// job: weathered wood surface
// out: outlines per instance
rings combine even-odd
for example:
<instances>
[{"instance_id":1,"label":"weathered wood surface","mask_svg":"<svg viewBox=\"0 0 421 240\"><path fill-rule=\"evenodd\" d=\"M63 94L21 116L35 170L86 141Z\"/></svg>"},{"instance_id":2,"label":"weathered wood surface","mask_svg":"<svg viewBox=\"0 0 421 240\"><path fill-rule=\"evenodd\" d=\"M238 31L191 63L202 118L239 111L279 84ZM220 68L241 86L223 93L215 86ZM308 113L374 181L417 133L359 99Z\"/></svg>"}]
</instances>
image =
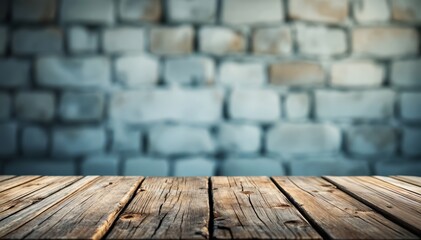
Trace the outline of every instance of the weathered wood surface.
<instances>
[{"instance_id":1,"label":"weathered wood surface","mask_svg":"<svg viewBox=\"0 0 421 240\"><path fill-rule=\"evenodd\" d=\"M128 206L120 216L106 238L119 239L150 239L154 238L163 239L206 239L210 236L208 228L209 222L208 181L207 177L190 177L188 178L147 178L142 184L136 195Z\"/></svg>"},{"instance_id":2,"label":"weathered wood surface","mask_svg":"<svg viewBox=\"0 0 421 240\"><path fill-rule=\"evenodd\" d=\"M258 239L262 238L269 239L294 239L298 238L305 239L316 239L321 237L316 231L299 212L276 187L268 177L211 177L213 194L214 224L214 237L218 238L245 239Z\"/></svg>"},{"instance_id":3,"label":"weathered wood surface","mask_svg":"<svg viewBox=\"0 0 421 240\"><path fill-rule=\"evenodd\" d=\"M163 177L117 177L79 176L57 177L35 176L0 176L0 239L19 238L46 238L53 239L62 238L97 239L101 238L120 239L132 238L137 239L268 239L321 239L406 239L421 238L421 178L408 176L374 177L258 177L187 177L183 178Z\"/></svg>"},{"instance_id":4,"label":"weathered wood surface","mask_svg":"<svg viewBox=\"0 0 421 240\"><path fill-rule=\"evenodd\" d=\"M411 191L407 190L373 177L325 177L337 186L342 190L348 193L360 201L375 209L391 219L406 227L418 235L421 235L421 196L418 194Z\"/></svg>"},{"instance_id":5,"label":"weathered wood surface","mask_svg":"<svg viewBox=\"0 0 421 240\"><path fill-rule=\"evenodd\" d=\"M417 186L421 187L421 177L411 176L393 176L391 177L405 182L407 182Z\"/></svg>"},{"instance_id":6,"label":"weathered wood surface","mask_svg":"<svg viewBox=\"0 0 421 240\"><path fill-rule=\"evenodd\" d=\"M339 190L332 184L320 178L314 177L273 177L274 180L277 184L292 200L298 208L302 210L307 218L322 231L324 235L331 239L418 239L418 237L405 229L387 219L362 203Z\"/></svg>"},{"instance_id":7,"label":"weathered wood surface","mask_svg":"<svg viewBox=\"0 0 421 240\"><path fill-rule=\"evenodd\" d=\"M137 177L104 177L97 178L79 187L76 191L60 200L28 221L28 219L24 219L25 223L22 223L16 228L4 228L0 227L0 237L5 238L51 238L62 238L66 239L73 238L81 238L85 239L92 238L97 239L102 237L108 230L120 211L127 203L131 198L140 183L141 178ZM14 222L8 222L12 225L19 225ZM23 217L32 217L30 214Z\"/></svg>"}]
</instances>

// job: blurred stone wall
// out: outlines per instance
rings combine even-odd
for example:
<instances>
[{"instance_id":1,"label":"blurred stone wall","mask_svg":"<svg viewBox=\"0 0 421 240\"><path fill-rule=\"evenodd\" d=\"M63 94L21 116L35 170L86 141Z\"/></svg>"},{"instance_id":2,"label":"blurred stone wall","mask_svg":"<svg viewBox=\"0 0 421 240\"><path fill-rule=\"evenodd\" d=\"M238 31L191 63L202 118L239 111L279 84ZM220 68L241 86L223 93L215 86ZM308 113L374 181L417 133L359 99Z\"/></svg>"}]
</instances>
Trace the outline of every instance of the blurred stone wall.
<instances>
[{"instance_id":1,"label":"blurred stone wall","mask_svg":"<svg viewBox=\"0 0 421 240\"><path fill-rule=\"evenodd\" d=\"M0 161L2 174L37 174L60 175L78 174L129 175L315 175L421 174L421 69L420 46L421 0L107 0L0 0Z\"/></svg>"}]
</instances>

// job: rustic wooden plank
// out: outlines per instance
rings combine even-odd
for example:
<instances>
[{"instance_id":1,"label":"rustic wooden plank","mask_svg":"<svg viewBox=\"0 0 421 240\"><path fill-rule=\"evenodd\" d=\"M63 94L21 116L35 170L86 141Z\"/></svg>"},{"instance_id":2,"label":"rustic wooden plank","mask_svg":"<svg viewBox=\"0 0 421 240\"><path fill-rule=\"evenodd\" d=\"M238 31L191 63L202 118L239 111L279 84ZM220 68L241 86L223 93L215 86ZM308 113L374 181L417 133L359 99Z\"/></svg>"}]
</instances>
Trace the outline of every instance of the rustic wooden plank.
<instances>
[{"instance_id":1,"label":"rustic wooden plank","mask_svg":"<svg viewBox=\"0 0 421 240\"><path fill-rule=\"evenodd\" d=\"M417 186L421 187L421 177L411 176L392 176L393 178L406 182L410 183Z\"/></svg>"},{"instance_id":2,"label":"rustic wooden plank","mask_svg":"<svg viewBox=\"0 0 421 240\"><path fill-rule=\"evenodd\" d=\"M214 231L213 235L217 238L248 239L270 238L271 239L318 239L322 238L300 213L277 188L268 177L211 177L212 186L214 217Z\"/></svg>"},{"instance_id":3,"label":"rustic wooden plank","mask_svg":"<svg viewBox=\"0 0 421 240\"><path fill-rule=\"evenodd\" d=\"M330 239L418 239L418 237L405 229L387 219L362 203L339 190L333 185L326 181L318 177L273 177L274 181L304 214L315 225Z\"/></svg>"},{"instance_id":4,"label":"rustic wooden plank","mask_svg":"<svg viewBox=\"0 0 421 240\"><path fill-rule=\"evenodd\" d=\"M332 177L330 176L325 178L334 184L339 188L393 220L417 234L421 236L421 196L417 194L407 190L373 177Z\"/></svg>"},{"instance_id":5,"label":"rustic wooden plank","mask_svg":"<svg viewBox=\"0 0 421 240\"><path fill-rule=\"evenodd\" d=\"M389 177L381 176L374 176L377 178L384 181L394 185L401 188L411 191L417 194L421 195L421 187L419 186L414 185L410 183Z\"/></svg>"},{"instance_id":6,"label":"rustic wooden plank","mask_svg":"<svg viewBox=\"0 0 421 240\"><path fill-rule=\"evenodd\" d=\"M42 177L7 190L0 193L0 220L1 220L12 214L13 214L37 202L41 201L52 194L73 183L82 178L80 177L59 177Z\"/></svg>"},{"instance_id":7,"label":"rustic wooden plank","mask_svg":"<svg viewBox=\"0 0 421 240\"><path fill-rule=\"evenodd\" d=\"M9 189L20 185L26 183L35 179L40 178L40 176L21 176L9 179L8 179L4 181L0 184L0 192L5 191Z\"/></svg>"},{"instance_id":8,"label":"rustic wooden plank","mask_svg":"<svg viewBox=\"0 0 421 240\"><path fill-rule=\"evenodd\" d=\"M146 178L139 191L118 219L108 235L105 237L113 239L206 239L210 236L208 232L209 210L208 187L208 180L206 177L172 178L164 177L166 178Z\"/></svg>"},{"instance_id":9,"label":"rustic wooden plank","mask_svg":"<svg viewBox=\"0 0 421 240\"><path fill-rule=\"evenodd\" d=\"M0 175L0 182L10 179L16 177L13 175Z\"/></svg>"},{"instance_id":10,"label":"rustic wooden plank","mask_svg":"<svg viewBox=\"0 0 421 240\"><path fill-rule=\"evenodd\" d=\"M85 177L71 185L55 193L43 200L35 203L28 207L20 211L5 218L0 221L0 238L10 232L17 229L26 223L35 218L55 205L66 199L71 197L86 186L89 186L97 177L89 176Z\"/></svg>"},{"instance_id":11,"label":"rustic wooden plank","mask_svg":"<svg viewBox=\"0 0 421 240\"><path fill-rule=\"evenodd\" d=\"M0 231L1 238L63 238L65 239L74 238L89 239L87 238L99 239L104 235L114 221L118 214L131 198L143 178L139 177L100 177L84 185L70 196L63 199L35 217L25 223L17 228L10 230Z\"/></svg>"}]
</instances>

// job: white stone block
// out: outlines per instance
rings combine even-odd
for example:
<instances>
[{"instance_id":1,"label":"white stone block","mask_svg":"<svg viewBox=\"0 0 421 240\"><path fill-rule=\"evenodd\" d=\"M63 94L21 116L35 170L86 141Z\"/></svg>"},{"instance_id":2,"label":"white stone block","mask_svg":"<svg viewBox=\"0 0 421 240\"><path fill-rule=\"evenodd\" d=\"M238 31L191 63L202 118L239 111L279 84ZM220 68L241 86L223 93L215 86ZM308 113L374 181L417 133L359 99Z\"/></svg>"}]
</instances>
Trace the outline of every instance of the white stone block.
<instances>
[{"instance_id":1,"label":"white stone block","mask_svg":"<svg viewBox=\"0 0 421 240\"><path fill-rule=\"evenodd\" d=\"M403 134L402 142L402 146L401 146L403 154L406 156L421 156L421 150L420 146L421 140L421 128L409 127L408 127L404 129Z\"/></svg>"},{"instance_id":2,"label":"white stone block","mask_svg":"<svg viewBox=\"0 0 421 240\"><path fill-rule=\"evenodd\" d=\"M275 91L267 89L258 89L254 90L250 89L234 89L231 94L229 98L228 106L230 118L236 120L240 120L258 122L265 123L277 121L280 117L281 111L280 101L280 97Z\"/></svg>"},{"instance_id":3,"label":"white stone block","mask_svg":"<svg viewBox=\"0 0 421 240\"><path fill-rule=\"evenodd\" d=\"M197 157L195 158L177 159L174 163L174 176L211 176L215 175L216 167L216 161L210 159L200 158Z\"/></svg>"},{"instance_id":4,"label":"white stone block","mask_svg":"<svg viewBox=\"0 0 421 240\"><path fill-rule=\"evenodd\" d=\"M213 138L210 133L208 129L204 128L184 126L176 125L178 126L166 126L164 125L162 126L153 127L148 134L149 146L150 147L149 152L162 155L173 155L196 154L207 154L215 152L215 146Z\"/></svg>"},{"instance_id":5,"label":"white stone block","mask_svg":"<svg viewBox=\"0 0 421 240\"><path fill-rule=\"evenodd\" d=\"M285 103L285 110L287 118L293 120L297 120L304 119L308 118L311 108L311 103L308 94L304 93L291 93L286 96Z\"/></svg>"},{"instance_id":6,"label":"white stone block","mask_svg":"<svg viewBox=\"0 0 421 240\"><path fill-rule=\"evenodd\" d=\"M165 27L163 26L150 29L150 37L149 41L150 51L155 54L162 55L177 55L190 54L193 50L194 30L191 26L185 25L183 26L174 26L176 27L169 26Z\"/></svg>"},{"instance_id":7,"label":"white stone block","mask_svg":"<svg viewBox=\"0 0 421 240\"><path fill-rule=\"evenodd\" d=\"M110 117L115 120L136 124L138 123L171 122L191 123L200 124L212 124L219 121L222 116L222 108L224 93L221 89L175 89L161 89L117 92L112 95L110 106Z\"/></svg>"},{"instance_id":8,"label":"white stone block","mask_svg":"<svg viewBox=\"0 0 421 240\"><path fill-rule=\"evenodd\" d=\"M124 161L123 168L123 175L130 176L169 176L169 164L167 160L163 159L156 159L141 157L131 158Z\"/></svg>"},{"instance_id":9,"label":"white stone block","mask_svg":"<svg viewBox=\"0 0 421 240\"><path fill-rule=\"evenodd\" d=\"M61 21L66 23L70 22L74 23L75 22L98 25L110 24L114 23L115 13L113 0L62 0L60 7L60 17Z\"/></svg>"},{"instance_id":10,"label":"white stone block","mask_svg":"<svg viewBox=\"0 0 421 240\"><path fill-rule=\"evenodd\" d=\"M368 60L347 60L333 63L331 67L331 81L332 85L343 87L360 87L381 86L385 78L386 73L386 69L382 64L373 62Z\"/></svg>"},{"instance_id":11,"label":"white stone block","mask_svg":"<svg viewBox=\"0 0 421 240\"><path fill-rule=\"evenodd\" d=\"M231 87L257 87L262 85L266 83L267 79L266 73L266 69L263 63L252 63L230 62L226 61L221 64L219 68L218 77L218 81L224 85Z\"/></svg>"},{"instance_id":12,"label":"white stone block","mask_svg":"<svg viewBox=\"0 0 421 240\"><path fill-rule=\"evenodd\" d=\"M261 0L257 1L251 0L226 0L222 2L222 22L226 24L248 24L271 23L277 23L283 21L284 17L283 12L284 12L283 1L277 0Z\"/></svg>"},{"instance_id":13,"label":"white stone block","mask_svg":"<svg viewBox=\"0 0 421 240\"><path fill-rule=\"evenodd\" d=\"M98 50L99 42L99 37L97 33L97 32L88 29L80 26L73 26L75 27L71 27L68 31L68 43L69 51L72 53L92 53Z\"/></svg>"},{"instance_id":14,"label":"white stone block","mask_svg":"<svg viewBox=\"0 0 421 240\"><path fill-rule=\"evenodd\" d=\"M421 21L421 2L418 0L393 0L392 2L391 0L392 16L393 20L396 20L400 22L411 23L420 23Z\"/></svg>"},{"instance_id":15,"label":"white stone block","mask_svg":"<svg viewBox=\"0 0 421 240\"><path fill-rule=\"evenodd\" d=\"M200 28L199 35L199 47L200 51L204 53L218 56L244 53L246 49L246 45L247 43L244 34L238 30L217 26L209 26Z\"/></svg>"},{"instance_id":16,"label":"white stone block","mask_svg":"<svg viewBox=\"0 0 421 240\"><path fill-rule=\"evenodd\" d=\"M333 23L339 24L345 22L348 18L348 11L349 13L348 4L348 0L333 0L335 1L327 0L289 0L288 3L288 13L290 18L294 20L301 20L314 22Z\"/></svg>"},{"instance_id":17,"label":"white stone block","mask_svg":"<svg viewBox=\"0 0 421 240\"><path fill-rule=\"evenodd\" d=\"M346 146L349 153L357 155L368 156L392 156L396 154L398 143L398 138L396 130L394 128L386 126L377 126L368 125L364 126L357 126L349 127L346 132Z\"/></svg>"},{"instance_id":18,"label":"white stone block","mask_svg":"<svg viewBox=\"0 0 421 240\"><path fill-rule=\"evenodd\" d=\"M45 129L39 127L33 126L28 126L30 127L25 127L23 130L22 137L21 142L22 140L22 150L24 155L31 156L44 156L47 154L49 141L48 136L48 135Z\"/></svg>"},{"instance_id":19,"label":"white stone block","mask_svg":"<svg viewBox=\"0 0 421 240\"><path fill-rule=\"evenodd\" d=\"M293 52L293 45L294 43L292 33L290 27L286 26L282 26L280 27L269 27L259 28L254 31L252 40L253 42L253 52L256 54L262 54L282 56L289 55Z\"/></svg>"},{"instance_id":20,"label":"white stone block","mask_svg":"<svg viewBox=\"0 0 421 240\"><path fill-rule=\"evenodd\" d=\"M218 130L217 141L221 150L226 153L233 154L253 154L258 153L261 147L262 134L259 126L251 125L224 123L219 126Z\"/></svg>"},{"instance_id":21,"label":"white stone block","mask_svg":"<svg viewBox=\"0 0 421 240\"><path fill-rule=\"evenodd\" d=\"M299 52L304 55L317 56L331 56L343 54L347 51L346 35L345 31L338 28L328 28L324 26L312 26L300 24L296 24L296 32Z\"/></svg>"},{"instance_id":22,"label":"white stone block","mask_svg":"<svg viewBox=\"0 0 421 240\"><path fill-rule=\"evenodd\" d=\"M352 91L346 92L334 90L318 90L315 92L316 106L316 117L320 119L365 119L370 120L380 119L384 120L393 116L394 110L395 98L396 94L391 90L387 89L383 89L379 90Z\"/></svg>"},{"instance_id":23,"label":"white stone block","mask_svg":"<svg viewBox=\"0 0 421 240\"><path fill-rule=\"evenodd\" d=\"M100 155L92 155L85 158L81 163L81 175L98 175L113 176L118 175L118 168L119 160L117 156L98 154Z\"/></svg>"},{"instance_id":24,"label":"white stone block","mask_svg":"<svg viewBox=\"0 0 421 240\"><path fill-rule=\"evenodd\" d=\"M64 34L60 28L49 28L22 28L14 31L11 42L12 44L12 52L16 55L32 55L59 54L63 52L63 48Z\"/></svg>"},{"instance_id":25,"label":"white stone block","mask_svg":"<svg viewBox=\"0 0 421 240\"><path fill-rule=\"evenodd\" d=\"M270 83L275 85L294 86L313 86L322 85L325 81L326 75L324 70L321 64L313 62L303 61L290 61L284 62L274 63L270 65L269 71L270 79Z\"/></svg>"},{"instance_id":26,"label":"white stone block","mask_svg":"<svg viewBox=\"0 0 421 240\"><path fill-rule=\"evenodd\" d=\"M203 23L211 23L215 22L217 12L216 10L217 4L217 0L209 0L205 1L201 0L172 0L168 2L168 18L170 22L180 22Z\"/></svg>"},{"instance_id":27,"label":"white stone block","mask_svg":"<svg viewBox=\"0 0 421 240\"><path fill-rule=\"evenodd\" d=\"M412 121L417 121L421 120L421 92L405 92L400 94L400 113L401 117L405 120Z\"/></svg>"},{"instance_id":28,"label":"white stone block","mask_svg":"<svg viewBox=\"0 0 421 240\"><path fill-rule=\"evenodd\" d=\"M359 176L370 175L370 170L367 161L347 160L334 161L330 162L322 160L318 161L316 160L306 161L300 160L302 161L297 160L289 163L291 176L322 176L326 175L333 176Z\"/></svg>"},{"instance_id":29,"label":"white stone block","mask_svg":"<svg viewBox=\"0 0 421 240\"><path fill-rule=\"evenodd\" d=\"M106 141L106 137L105 132L102 128L96 127L68 127L64 128L57 128L53 130L52 143L52 152L54 156L78 156L86 154L92 154L101 152L105 150Z\"/></svg>"},{"instance_id":30,"label":"white stone block","mask_svg":"<svg viewBox=\"0 0 421 240\"><path fill-rule=\"evenodd\" d=\"M65 92L61 97L59 108L59 115L62 120L67 121L75 122L84 121L90 121L101 120L104 112L105 97L102 93L98 92Z\"/></svg>"},{"instance_id":31,"label":"white stone block","mask_svg":"<svg viewBox=\"0 0 421 240\"><path fill-rule=\"evenodd\" d=\"M41 58L36 61L36 80L38 84L44 87L57 88L71 88L76 89L106 87L111 81L111 76L109 59L104 57L95 56L89 57L65 58L52 56L50 57L45 57Z\"/></svg>"},{"instance_id":32,"label":"white stone block","mask_svg":"<svg viewBox=\"0 0 421 240\"><path fill-rule=\"evenodd\" d=\"M266 148L269 153L271 153L283 156L298 155L326 155L335 154L340 151L341 141L341 134L338 128L330 124L308 123L281 123L269 129L266 136Z\"/></svg>"},{"instance_id":33,"label":"white stone block","mask_svg":"<svg viewBox=\"0 0 421 240\"><path fill-rule=\"evenodd\" d=\"M130 129L124 126L117 126L113 128L112 152L133 153L138 152L142 149L142 145L143 143L142 138L141 131L133 129Z\"/></svg>"},{"instance_id":34,"label":"white stone block","mask_svg":"<svg viewBox=\"0 0 421 240\"><path fill-rule=\"evenodd\" d=\"M280 176L286 174L281 162L273 159L261 158L248 159L244 158L245 159L232 159L224 160L222 164L221 171L221 175L226 176Z\"/></svg>"},{"instance_id":35,"label":"white stone block","mask_svg":"<svg viewBox=\"0 0 421 240\"><path fill-rule=\"evenodd\" d=\"M125 22L132 22L136 23L144 21L156 22L156 21L160 20L162 13L162 4L160 0L119 0L118 3L118 14L120 19Z\"/></svg>"},{"instance_id":36,"label":"white stone block","mask_svg":"<svg viewBox=\"0 0 421 240\"><path fill-rule=\"evenodd\" d=\"M34 1L20 0L11 0L12 6L12 17L13 21L24 22L48 22L54 20L56 14L57 0L38 0Z\"/></svg>"},{"instance_id":37,"label":"white stone block","mask_svg":"<svg viewBox=\"0 0 421 240\"><path fill-rule=\"evenodd\" d=\"M392 85L399 87L406 88L421 87L421 59L408 59L404 60L399 60L392 63L391 68L391 81Z\"/></svg>"},{"instance_id":38,"label":"white stone block","mask_svg":"<svg viewBox=\"0 0 421 240\"><path fill-rule=\"evenodd\" d=\"M215 78L215 65L213 59L207 57L197 56L190 56L192 57L178 58L170 58L165 61L164 74L164 78L167 83L172 84L188 84L209 85L213 83Z\"/></svg>"},{"instance_id":39,"label":"white stone block","mask_svg":"<svg viewBox=\"0 0 421 240\"><path fill-rule=\"evenodd\" d=\"M370 23L385 22L389 20L391 15L391 12L389 8L387 0L358 0L353 2L353 11L355 19L360 23Z\"/></svg>"},{"instance_id":40,"label":"white stone block","mask_svg":"<svg viewBox=\"0 0 421 240\"><path fill-rule=\"evenodd\" d=\"M130 52L128 53L137 52L143 52L145 48L145 33L143 28L135 27L119 27L115 28L106 29L103 33L102 42L102 47L105 52L110 53L121 53Z\"/></svg>"},{"instance_id":41,"label":"white stone block","mask_svg":"<svg viewBox=\"0 0 421 240\"><path fill-rule=\"evenodd\" d=\"M5 88L17 88L26 86L29 82L30 74L30 65L29 61L15 58L9 58L7 59L0 59L0 87Z\"/></svg>"},{"instance_id":42,"label":"white stone block","mask_svg":"<svg viewBox=\"0 0 421 240\"><path fill-rule=\"evenodd\" d=\"M159 64L158 60L154 57L146 55L130 55L126 56L122 56L117 58L115 62L116 79L125 86L132 88L154 85L158 82L159 74Z\"/></svg>"}]
</instances>

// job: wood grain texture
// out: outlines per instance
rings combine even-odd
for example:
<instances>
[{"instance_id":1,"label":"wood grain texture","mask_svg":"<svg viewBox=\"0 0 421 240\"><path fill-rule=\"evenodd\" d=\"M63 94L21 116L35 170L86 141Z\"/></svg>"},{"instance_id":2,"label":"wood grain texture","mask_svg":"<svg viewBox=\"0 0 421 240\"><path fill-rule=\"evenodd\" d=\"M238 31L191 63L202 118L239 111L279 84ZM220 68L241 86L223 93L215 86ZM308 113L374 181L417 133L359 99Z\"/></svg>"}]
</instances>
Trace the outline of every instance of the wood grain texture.
<instances>
[{"instance_id":1,"label":"wood grain texture","mask_svg":"<svg viewBox=\"0 0 421 240\"><path fill-rule=\"evenodd\" d=\"M325 178L342 190L348 193L357 199L380 212L391 219L412 231L418 235L421 235L421 197L420 195L373 177L332 177L330 176Z\"/></svg>"},{"instance_id":2,"label":"wood grain texture","mask_svg":"<svg viewBox=\"0 0 421 240\"><path fill-rule=\"evenodd\" d=\"M3 181L16 177L13 175L0 175L0 182L4 182Z\"/></svg>"},{"instance_id":3,"label":"wood grain texture","mask_svg":"<svg viewBox=\"0 0 421 240\"><path fill-rule=\"evenodd\" d=\"M82 177L41 177L7 190L0 193L0 220L1 220L37 202L41 201L47 197L73 183Z\"/></svg>"},{"instance_id":4,"label":"wood grain texture","mask_svg":"<svg viewBox=\"0 0 421 240\"><path fill-rule=\"evenodd\" d=\"M220 239L257 239L261 238L280 239L316 239L321 238L320 236L307 221L267 177L211 177L212 186L214 217L214 230L213 237Z\"/></svg>"},{"instance_id":5,"label":"wood grain texture","mask_svg":"<svg viewBox=\"0 0 421 240\"><path fill-rule=\"evenodd\" d=\"M297 207L305 213L304 215L316 225L331 239L418 239L418 237L405 229L385 218L381 215L352 197L336 188L336 187L325 180L318 177L272 177L276 183L292 200Z\"/></svg>"},{"instance_id":6,"label":"wood grain texture","mask_svg":"<svg viewBox=\"0 0 421 240\"><path fill-rule=\"evenodd\" d=\"M131 198L139 185L142 178L138 177L101 177L88 182L82 186L70 195L60 200L55 204L15 229L4 232L0 231L1 238L51 238L64 238L62 239L76 238L89 239L87 238L99 239L106 233L118 214Z\"/></svg>"},{"instance_id":7,"label":"wood grain texture","mask_svg":"<svg viewBox=\"0 0 421 240\"><path fill-rule=\"evenodd\" d=\"M0 192L2 192L14 187L18 186L25 183L33 180L40 177L41 176L18 176L20 177L11 178L1 182L0 187Z\"/></svg>"},{"instance_id":8,"label":"wood grain texture","mask_svg":"<svg viewBox=\"0 0 421 240\"><path fill-rule=\"evenodd\" d=\"M411 191L417 194L421 195L421 187L410 183L393 178L389 177L381 176L374 176L377 178L384 181L394 185L401 188Z\"/></svg>"},{"instance_id":9,"label":"wood grain texture","mask_svg":"<svg viewBox=\"0 0 421 240\"><path fill-rule=\"evenodd\" d=\"M115 239L207 239L209 236L208 229L209 213L208 190L208 179L204 177L174 178L164 177L166 178L146 178L143 182L135 197L120 216L112 228L110 233L105 237Z\"/></svg>"},{"instance_id":10,"label":"wood grain texture","mask_svg":"<svg viewBox=\"0 0 421 240\"><path fill-rule=\"evenodd\" d=\"M391 177L402 181L407 182L414 185L421 187L421 177L411 176L393 176Z\"/></svg>"}]
</instances>

